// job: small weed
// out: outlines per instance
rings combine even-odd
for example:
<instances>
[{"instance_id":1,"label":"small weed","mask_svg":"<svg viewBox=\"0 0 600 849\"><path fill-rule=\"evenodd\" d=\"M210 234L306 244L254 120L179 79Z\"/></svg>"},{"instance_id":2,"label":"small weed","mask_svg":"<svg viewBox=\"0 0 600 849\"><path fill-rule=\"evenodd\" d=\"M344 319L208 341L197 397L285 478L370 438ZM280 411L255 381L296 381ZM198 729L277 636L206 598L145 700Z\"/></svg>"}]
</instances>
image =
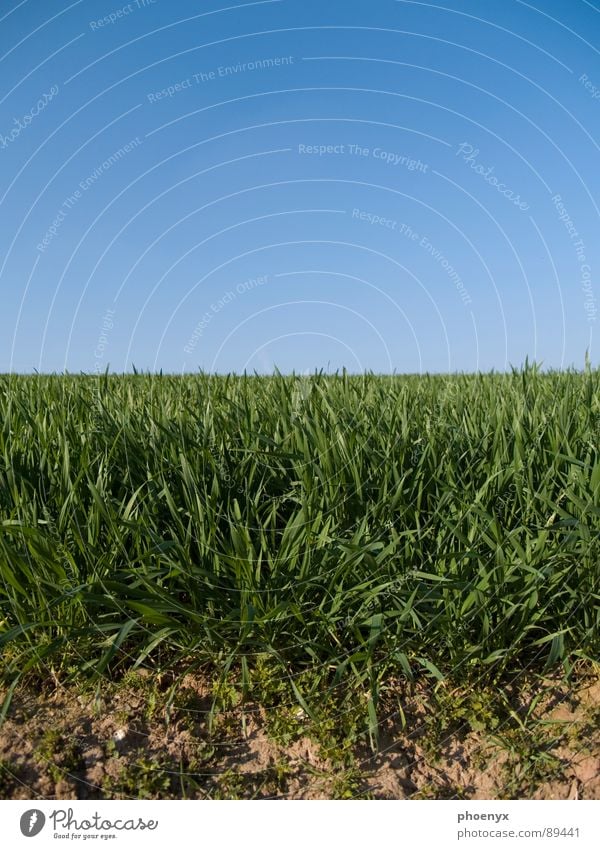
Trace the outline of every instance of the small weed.
<instances>
[{"instance_id":1,"label":"small weed","mask_svg":"<svg viewBox=\"0 0 600 849\"><path fill-rule=\"evenodd\" d=\"M102 786L103 792L113 798L124 798L147 799L159 798L163 799L176 798L177 794L173 792L174 788L174 780L177 776L172 775L166 765L152 762L145 757L141 757L133 763L125 765L121 768L116 777L106 776L103 781Z\"/></svg>"},{"instance_id":2,"label":"small weed","mask_svg":"<svg viewBox=\"0 0 600 849\"><path fill-rule=\"evenodd\" d=\"M249 788L250 781L248 777L236 772L232 769L228 769L219 776L216 783L216 788L213 795L213 799L220 799L239 800L247 797L246 795Z\"/></svg>"},{"instance_id":3,"label":"small weed","mask_svg":"<svg viewBox=\"0 0 600 849\"><path fill-rule=\"evenodd\" d=\"M361 798L365 798L361 793L361 789L364 782L362 772L354 766L350 766L346 768L334 773L331 788L331 798L336 800Z\"/></svg>"},{"instance_id":4,"label":"small weed","mask_svg":"<svg viewBox=\"0 0 600 849\"><path fill-rule=\"evenodd\" d=\"M560 778L564 771L564 766L561 760L553 751L560 744L562 736L558 730L549 736L548 728L540 725L536 728L525 730L519 729L498 735L497 740L509 754L509 758L504 767L503 798L520 798L530 796L539 784Z\"/></svg>"},{"instance_id":5,"label":"small weed","mask_svg":"<svg viewBox=\"0 0 600 849\"><path fill-rule=\"evenodd\" d=\"M81 771L84 767L78 743L74 740L67 737L58 729L47 729L36 749L36 758L40 764L49 774L53 781L57 782L69 775L74 775Z\"/></svg>"}]
</instances>

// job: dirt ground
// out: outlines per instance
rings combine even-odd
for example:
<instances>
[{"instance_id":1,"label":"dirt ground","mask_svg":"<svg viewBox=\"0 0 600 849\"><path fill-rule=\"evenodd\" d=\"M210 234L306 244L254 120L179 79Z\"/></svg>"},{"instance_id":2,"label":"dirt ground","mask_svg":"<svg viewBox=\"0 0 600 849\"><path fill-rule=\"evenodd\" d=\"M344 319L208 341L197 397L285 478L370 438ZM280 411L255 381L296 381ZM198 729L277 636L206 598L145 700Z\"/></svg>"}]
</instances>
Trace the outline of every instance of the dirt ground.
<instances>
[{"instance_id":1,"label":"dirt ground","mask_svg":"<svg viewBox=\"0 0 600 849\"><path fill-rule=\"evenodd\" d=\"M296 705L279 705L268 710L249 701L214 708L214 690L203 678L187 676L174 693L168 681L155 680L142 672L117 685L105 683L93 690L56 686L18 691L0 731L0 799L222 798L505 799L600 799L600 679L588 676L575 687L550 680L521 683L519 687L508 687L496 698L488 693L475 696L458 690L389 684L379 705L380 723L376 752L364 734L336 734L336 728L350 726L342 714L314 722Z\"/></svg>"}]
</instances>

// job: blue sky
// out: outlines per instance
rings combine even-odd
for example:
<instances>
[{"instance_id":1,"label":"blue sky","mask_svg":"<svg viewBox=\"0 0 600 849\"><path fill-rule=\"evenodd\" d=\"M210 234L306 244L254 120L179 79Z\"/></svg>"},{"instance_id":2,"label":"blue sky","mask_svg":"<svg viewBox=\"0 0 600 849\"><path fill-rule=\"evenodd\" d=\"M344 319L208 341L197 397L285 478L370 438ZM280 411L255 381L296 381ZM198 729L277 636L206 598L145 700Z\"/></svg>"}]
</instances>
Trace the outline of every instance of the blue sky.
<instances>
[{"instance_id":1,"label":"blue sky","mask_svg":"<svg viewBox=\"0 0 600 849\"><path fill-rule=\"evenodd\" d=\"M586 349L597 364L600 313L599 224L600 11L588 0L458 2L272 0L268 2L67 2L0 4L0 284L2 288L0 371L94 372L142 369L172 371L311 371L317 368L400 372L502 370L530 358L552 367L582 366Z\"/></svg>"}]
</instances>

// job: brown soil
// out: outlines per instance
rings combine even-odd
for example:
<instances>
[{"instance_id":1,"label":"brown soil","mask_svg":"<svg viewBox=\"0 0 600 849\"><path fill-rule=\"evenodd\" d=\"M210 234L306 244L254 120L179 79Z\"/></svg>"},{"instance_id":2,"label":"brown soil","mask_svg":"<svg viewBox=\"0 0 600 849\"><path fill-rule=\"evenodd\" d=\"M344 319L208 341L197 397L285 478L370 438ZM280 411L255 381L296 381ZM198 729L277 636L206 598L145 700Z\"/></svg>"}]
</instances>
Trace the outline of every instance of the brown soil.
<instances>
[{"instance_id":1,"label":"brown soil","mask_svg":"<svg viewBox=\"0 0 600 849\"><path fill-rule=\"evenodd\" d=\"M272 713L249 702L221 711L210 726L211 688L205 681L189 676L169 703L167 686L148 686L148 679L107 686L85 695L73 688L56 687L46 692L21 691L15 695L7 719L0 728L0 798L26 799L147 798L353 798L392 799L439 798L484 799L507 798L563 799L600 799L600 681L589 678L574 689L553 681L523 683L517 692L503 691L512 707L505 715L490 713L490 727L480 727L476 707L467 712L455 709L465 694L447 691L442 702L423 687L388 687L380 708L384 714L375 755L364 739L349 745L328 746L323 734L298 708L286 712L292 728L284 742L273 730Z\"/></svg>"}]
</instances>

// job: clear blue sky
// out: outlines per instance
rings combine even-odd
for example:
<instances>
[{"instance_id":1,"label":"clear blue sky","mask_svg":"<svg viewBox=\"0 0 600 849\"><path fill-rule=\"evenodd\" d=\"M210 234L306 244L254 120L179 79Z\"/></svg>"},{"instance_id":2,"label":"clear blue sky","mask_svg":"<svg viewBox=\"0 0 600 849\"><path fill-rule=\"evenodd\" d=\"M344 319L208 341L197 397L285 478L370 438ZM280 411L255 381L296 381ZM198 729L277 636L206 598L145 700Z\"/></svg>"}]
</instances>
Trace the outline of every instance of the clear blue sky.
<instances>
[{"instance_id":1,"label":"clear blue sky","mask_svg":"<svg viewBox=\"0 0 600 849\"><path fill-rule=\"evenodd\" d=\"M440 0L440 4L389 0L275 0L245 3L177 0L0 2L0 286L0 371L124 371L132 368L171 371L302 371L323 368L393 372L502 370L531 358L553 367L582 366L586 348L597 363L600 314L599 243L600 11L588 0Z\"/></svg>"}]
</instances>

